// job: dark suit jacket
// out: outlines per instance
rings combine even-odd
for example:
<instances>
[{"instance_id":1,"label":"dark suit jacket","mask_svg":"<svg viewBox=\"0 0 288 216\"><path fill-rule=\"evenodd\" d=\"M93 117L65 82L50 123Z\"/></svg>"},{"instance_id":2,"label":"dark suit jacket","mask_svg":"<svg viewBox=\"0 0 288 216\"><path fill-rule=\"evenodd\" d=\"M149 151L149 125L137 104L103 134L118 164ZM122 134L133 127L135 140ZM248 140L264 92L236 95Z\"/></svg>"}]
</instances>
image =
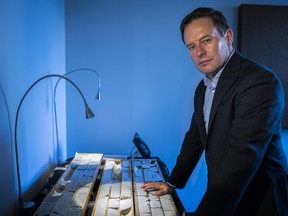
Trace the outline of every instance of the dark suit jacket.
<instances>
[{"instance_id":1,"label":"dark suit jacket","mask_svg":"<svg viewBox=\"0 0 288 216\"><path fill-rule=\"evenodd\" d=\"M245 58L236 51L231 58L224 69L218 83L211 110L208 135L206 133L203 118L203 109L205 86L202 79L196 90L194 100L194 112L189 130L185 136L177 162L167 181L178 188L184 188L204 149L208 173L208 182L207 189L196 211L196 216L223 216L227 215L252 216L288 216L288 193L287 160L281 144L281 122L284 105L283 89L279 80L275 73L263 66L255 63Z\"/></svg>"}]
</instances>

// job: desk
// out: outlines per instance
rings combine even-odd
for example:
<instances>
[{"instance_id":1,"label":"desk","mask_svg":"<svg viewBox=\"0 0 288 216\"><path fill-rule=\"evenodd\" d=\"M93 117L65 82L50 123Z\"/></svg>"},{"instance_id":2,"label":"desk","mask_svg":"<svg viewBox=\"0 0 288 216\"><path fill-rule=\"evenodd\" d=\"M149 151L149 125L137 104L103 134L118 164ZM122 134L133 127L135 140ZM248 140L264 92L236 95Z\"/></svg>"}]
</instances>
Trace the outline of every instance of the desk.
<instances>
[{"instance_id":1,"label":"desk","mask_svg":"<svg viewBox=\"0 0 288 216\"><path fill-rule=\"evenodd\" d=\"M164 181L159 165L156 159L130 159L123 157L105 157L101 154L77 154L61 177L42 203L33 216L54 215L65 215L69 216L74 215L85 216L83 215L102 216L119 216L123 215L132 216L160 215L167 216L181 216L186 215L183 207L179 203L181 203L176 194L160 196L160 197L153 195L153 192L149 192L143 191L141 187L144 182L160 182Z\"/></svg>"}]
</instances>

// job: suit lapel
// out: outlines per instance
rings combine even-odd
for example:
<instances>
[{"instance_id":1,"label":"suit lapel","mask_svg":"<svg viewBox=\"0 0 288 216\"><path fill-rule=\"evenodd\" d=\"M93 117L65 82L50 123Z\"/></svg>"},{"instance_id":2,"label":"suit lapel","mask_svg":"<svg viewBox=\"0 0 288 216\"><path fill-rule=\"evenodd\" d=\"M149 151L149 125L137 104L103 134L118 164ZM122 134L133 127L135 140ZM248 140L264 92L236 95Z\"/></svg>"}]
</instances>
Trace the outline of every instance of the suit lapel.
<instances>
[{"instance_id":1,"label":"suit lapel","mask_svg":"<svg viewBox=\"0 0 288 216\"><path fill-rule=\"evenodd\" d=\"M214 118L220 103L226 93L230 88L233 84L237 78L236 72L240 70L241 66L241 60L240 55L236 50L234 54L231 58L225 67L219 79L215 93L211 109L208 128L208 133L209 133L212 123L213 125Z\"/></svg>"},{"instance_id":2,"label":"suit lapel","mask_svg":"<svg viewBox=\"0 0 288 216\"><path fill-rule=\"evenodd\" d=\"M196 90L195 94L196 98L195 103L195 112L200 114L198 115L196 115L196 120L199 125L199 131L202 143L203 143L204 147L205 147L206 140L207 138L204 121L203 108L204 103L205 93L206 88L204 84L204 81L202 80L199 85L197 89Z\"/></svg>"}]
</instances>

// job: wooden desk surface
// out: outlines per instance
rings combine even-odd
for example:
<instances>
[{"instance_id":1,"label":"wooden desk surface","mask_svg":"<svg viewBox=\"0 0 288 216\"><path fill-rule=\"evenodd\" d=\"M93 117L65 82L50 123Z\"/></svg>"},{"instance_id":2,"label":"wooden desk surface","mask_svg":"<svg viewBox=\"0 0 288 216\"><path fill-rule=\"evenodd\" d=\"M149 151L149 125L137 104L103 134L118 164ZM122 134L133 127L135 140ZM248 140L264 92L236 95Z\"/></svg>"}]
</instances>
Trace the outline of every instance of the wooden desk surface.
<instances>
[{"instance_id":1,"label":"wooden desk surface","mask_svg":"<svg viewBox=\"0 0 288 216\"><path fill-rule=\"evenodd\" d=\"M46 197L40 206L34 214L34 216L55 215L71 216L72 215L85 215L85 214L94 184L98 175L102 160L103 154L77 154L61 177L53 188Z\"/></svg>"},{"instance_id":2,"label":"wooden desk surface","mask_svg":"<svg viewBox=\"0 0 288 216\"><path fill-rule=\"evenodd\" d=\"M103 157L103 154L77 154L57 183L53 188L33 216L53 215L82 216L120 216L124 215L131 216L154 216L171 216L186 215L179 212L171 195L160 196L160 197L153 195L153 192L149 192L143 191L141 187L144 182L160 182L164 181L162 174L156 159L128 159L124 157Z\"/></svg>"}]
</instances>

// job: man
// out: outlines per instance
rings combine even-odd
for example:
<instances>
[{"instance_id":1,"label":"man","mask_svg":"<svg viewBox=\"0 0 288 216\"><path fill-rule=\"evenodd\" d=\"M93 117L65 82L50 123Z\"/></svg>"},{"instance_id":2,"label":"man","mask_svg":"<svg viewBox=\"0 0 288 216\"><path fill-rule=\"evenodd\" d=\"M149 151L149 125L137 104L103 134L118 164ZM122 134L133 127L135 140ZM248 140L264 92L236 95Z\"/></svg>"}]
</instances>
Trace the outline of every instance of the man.
<instances>
[{"instance_id":1,"label":"man","mask_svg":"<svg viewBox=\"0 0 288 216\"><path fill-rule=\"evenodd\" d=\"M223 14L210 8L198 8L183 19L180 27L183 41L188 49L191 58L199 71L205 75L204 79L200 82L196 90L194 100L194 111L190 127L185 136L176 164L169 177L167 183L147 183L142 186L144 190L157 189L156 195L163 195L171 192L176 188L184 188L203 151L205 152L208 174L208 180L207 189L195 213L198 216L224 216L228 215L239 216L288 216L288 170L286 157L281 144L281 122L284 105L283 89L279 80L275 73L263 66L245 58L233 48L233 32L229 27Z\"/></svg>"}]
</instances>

